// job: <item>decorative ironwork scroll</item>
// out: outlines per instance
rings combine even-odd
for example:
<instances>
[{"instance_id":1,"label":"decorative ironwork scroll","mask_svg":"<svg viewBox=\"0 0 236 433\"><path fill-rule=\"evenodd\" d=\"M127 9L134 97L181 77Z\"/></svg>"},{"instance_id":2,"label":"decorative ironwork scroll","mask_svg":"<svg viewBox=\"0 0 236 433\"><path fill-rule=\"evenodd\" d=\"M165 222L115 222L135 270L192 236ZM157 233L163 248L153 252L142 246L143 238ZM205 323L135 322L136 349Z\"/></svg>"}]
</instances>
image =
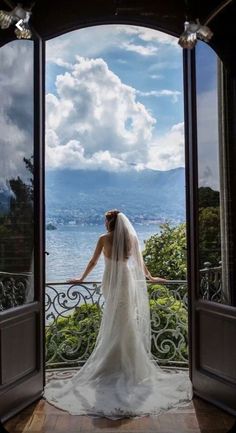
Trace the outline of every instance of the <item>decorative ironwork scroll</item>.
<instances>
[{"instance_id":1,"label":"decorative ironwork scroll","mask_svg":"<svg viewBox=\"0 0 236 433\"><path fill-rule=\"evenodd\" d=\"M208 300L220 303L225 303L224 294L222 290L222 266L215 267L211 267L211 262L204 263L205 268L200 270L200 297L205 300Z\"/></svg>"},{"instance_id":2,"label":"decorative ironwork scroll","mask_svg":"<svg viewBox=\"0 0 236 433\"><path fill-rule=\"evenodd\" d=\"M30 296L30 290L32 275L29 273L12 273L0 272L0 311L1 311L24 304L31 301Z\"/></svg>"},{"instance_id":3,"label":"decorative ironwork scroll","mask_svg":"<svg viewBox=\"0 0 236 433\"><path fill-rule=\"evenodd\" d=\"M84 282L79 284L69 285L65 283L47 283L46 288L45 310L46 328L46 369L53 368L77 367L82 365L89 357L94 347L101 319L104 302L100 282ZM148 284L150 304L152 340L152 353L158 364L165 366L173 366L186 367L188 363L187 313L187 288L186 281L172 281L166 285Z\"/></svg>"}]
</instances>

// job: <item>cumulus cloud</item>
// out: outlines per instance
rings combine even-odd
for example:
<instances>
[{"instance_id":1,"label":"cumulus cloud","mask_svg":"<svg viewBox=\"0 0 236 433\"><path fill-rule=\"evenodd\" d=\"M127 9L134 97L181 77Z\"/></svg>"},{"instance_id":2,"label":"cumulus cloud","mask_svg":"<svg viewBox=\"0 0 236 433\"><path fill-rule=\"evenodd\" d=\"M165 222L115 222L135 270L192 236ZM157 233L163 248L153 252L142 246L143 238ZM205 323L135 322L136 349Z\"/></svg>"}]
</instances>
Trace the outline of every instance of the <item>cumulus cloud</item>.
<instances>
[{"instance_id":1,"label":"cumulus cloud","mask_svg":"<svg viewBox=\"0 0 236 433\"><path fill-rule=\"evenodd\" d=\"M150 168L164 170L184 165L184 140L183 123L172 126L162 137L158 137L154 127L156 121L146 107L138 101L137 95L169 96L174 98L179 96L179 92L165 90L158 92L141 92L121 82L120 78L111 71L105 61L101 59L90 59L77 56L72 70L57 76L56 83L57 94L47 94L46 139L47 147L46 162L48 168L95 169L102 169L114 171L122 170Z\"/></svg>"},{"instance_id":2,"label":"cumulus cloud","mask_svg":"<svg viewBox=\"0 0 236 433\"><path fill-rule=\"evenodd\" d=\"M91 157L86 157L84 148L77 140L71 140L63 146L51 146L47 148L47 166L55 168L64 168L66 167L72 169L101 169L109 171L118 171L122 170L126 168L121 159L113 157L109 150L95 152Z\"/></svg>"},{"instance_id":3,"label":"cumulus cloud","mask_svg":"<svg viewBox=\"0 0 236 433\"><path fill-rule=\"evenodd\" d=\"M145 166L152 169L161 170L167 170L179 167L185 165L184 156L184 123L182 122L172 126L163 136L159 137L156 136L150 144L149 149L149 161Z\"/></svg>"},{"instance_id":4,"label":"cumulus cloud","mask_svg":"<svg viewBox=\"0 0 236 433\"><path fill-rule=\"evenodd\" d=\"M62 67L66 69L73 69L73 65L70 63L65 61L59 57L55 57L54 59L54 63L58 66Z\"/></svg>"},{"instance_id":5,"label":"cumulus cloud","mask_svg":"<svg viewBox=\"0 0 236 433\"><path fill-rule=\"evenodd\" d=\"M0 117L0 144L1 148L0 169L0 182L3 186L10 178L19 176L25 180L28 176L23 159L24 157L29 158L33 153L33 60L33 45L32 41L14 41L0 48L0 80L1 94Z\"/></svg>"},{"instance_id":6,"label":"cumulus cloud","mask_svg":"<svg viewBox=\"0 0 236 433\"><path fill-rule=\"evenodd\" d=\"M86 168L104 167L116 170L127 167L129 163L147 162L148 150L147 144L152 139L154 126L156 121L145 107L136 99L136 90L130 86L125 85L108 67L105 61L101 59L87 59L76 55L76 61L73 66L73 70L57 76L56 83L56 94L49 93L46 98L47 104L46 114L47 146L47 157L46 161L49 168L59 167L60 163L66 166L70 167L72 163L71 155L73 154L73 167Z\"/></svg>"},{"instance_id":7,"label":"cumulus cloud","mask_svg":"<svg viewBox=\"0 0 236 433\"><path fill-rule=\"evenodd\" d=\"M183 164L183 137L176 126L172 128L162 137L158 137L155 129L156 121L150 111L138 99L140 95L136 89L123 83L118 76L111 71L105 61L100 58L92 59L76 56L74 62L67 61L61 54L56 63L66 69L64 73L57 76L55 84L56 92L46 94L46 162L48 168L77 168L91 169L102 168L108 170L126 170L131 168L142 169L146 167L162 169L171 168ZM24 179L29 177L22 158L31 156L33 148L33 106L32 89L33 81L31 41L15 41L0 49L0 60L1 104L0 108L1 152L0 169L2 184L7 179L20 175ZM166 96L175 97L165 89L158 92L151 90L149 94L157 97ZM63 42L62 46L68 49L68 44ZM143 96L148 96L148 92L143 92Z\"/></svg>"}]
</instances>

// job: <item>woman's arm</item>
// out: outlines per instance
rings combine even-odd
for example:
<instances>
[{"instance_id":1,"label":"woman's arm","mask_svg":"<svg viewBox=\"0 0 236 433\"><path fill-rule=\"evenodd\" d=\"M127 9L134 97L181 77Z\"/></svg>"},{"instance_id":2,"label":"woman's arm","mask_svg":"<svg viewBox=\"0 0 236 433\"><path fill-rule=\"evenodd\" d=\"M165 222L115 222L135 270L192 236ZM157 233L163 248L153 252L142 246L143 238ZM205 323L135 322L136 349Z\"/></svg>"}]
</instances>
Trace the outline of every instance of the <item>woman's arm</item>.
<instances>
[{"instance_id":1,"label":"woman's arm","mask_svg":"<svg viewBox=\"0 0 236 433\"><path fill-rule=\"evenodd\" d=\"M104 244L104 237L102 234L98 240L97 244L92 257L88 263L84 271L80 277L67 280L68 283L78 283L83 281L96 265L99 258L101 254Z\"/></svg>"},{"instance_id":2,"label":"woman's arm","mask_svg":"<svg viewBox=\"0 0 236 433\"><path fill-rule=\"evenodd\" d=\"M147 268L143 260L143 266L145 275L149 281L150 280L152 282L166 282L169 281L163 278L157 277L153 277Z\"/></svg>"},{"instance_id":3,"label":"woman's arm","mask_svg":"<svg viewBox=\"0 0 236 433\"><path fill-rule=\"evenodd\" d=\"M143 265L144 271L146 278L151 279L152 277L143 260Z\"/></svg>"}]
</instances>

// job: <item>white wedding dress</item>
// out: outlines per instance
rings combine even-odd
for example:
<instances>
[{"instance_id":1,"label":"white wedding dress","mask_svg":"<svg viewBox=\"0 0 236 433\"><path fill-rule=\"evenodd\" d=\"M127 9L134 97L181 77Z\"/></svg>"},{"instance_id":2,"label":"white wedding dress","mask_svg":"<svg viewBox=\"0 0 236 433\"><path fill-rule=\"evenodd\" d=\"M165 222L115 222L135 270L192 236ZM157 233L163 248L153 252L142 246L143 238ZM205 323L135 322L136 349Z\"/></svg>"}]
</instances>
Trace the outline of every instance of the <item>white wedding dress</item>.
<instances>
[{"instance_id":1,"label":"white wedding dress","mask_svg":"<svg viewBox=\"0 0 236 433\"><path fill-rule=\"evenodd\" d=\"M52 404L74 415L88 415L106 417L112 419L150 415L157 415L164 411L187 404L192 399L192 386L186 371L170 372L163 371L152 358L151 350L150 311L146 283L142 265L142 259L135 230L125 215L119 212L117 219L113 240L112 258L105 257L105 268L102 283L102 287L105 303L101 325L95 347L90 357L84 366L70 379L59 379L51 380L46 386L44 392L44 398ZM131 252L128 259L124 259L124 247L128 237L131 242Z\"/></svg>"}]
</instances>

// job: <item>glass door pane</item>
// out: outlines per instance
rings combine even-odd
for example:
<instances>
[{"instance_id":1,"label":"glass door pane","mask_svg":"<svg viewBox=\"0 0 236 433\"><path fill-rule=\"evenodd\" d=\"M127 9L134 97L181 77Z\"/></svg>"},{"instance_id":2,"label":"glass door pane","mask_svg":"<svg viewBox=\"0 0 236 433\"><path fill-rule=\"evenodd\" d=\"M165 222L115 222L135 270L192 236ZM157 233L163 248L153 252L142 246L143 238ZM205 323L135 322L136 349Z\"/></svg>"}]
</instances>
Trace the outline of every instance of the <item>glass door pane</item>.
<instances>
[{"instance_id":1,"label":"glass door pane","mask_svg":"<svg viewBox=\"0 0 236 433\"><path fill-rule=\"evenodd\" d=\"M224 147L221 130L220 105L222 102L219 98L221 62L215 52L206 44L199 41L196 48L196 90L197 112L198 172L198 239L199 275L200 279L199 296L204 299L222 303L229 303L230 299L228 283L227 264L227 221L226 204L224 200L226 184L225 182L226 174L223 169Z\"/></svg>"},{"instance_id":2,"label":"glass door pane","mask_svg":"<svg viewBox=\"0 0 236 433\"><path fill-rule=\"evenodd\" d=\"M34 162L34 111L33 107L34 101L33 66L33 41L16 40L7 44L0 48L0 93L1 97L0 112L0 146L1 150L0 169L0 310L11 308L34 300Z\"/></svg>"}]
</instances>

